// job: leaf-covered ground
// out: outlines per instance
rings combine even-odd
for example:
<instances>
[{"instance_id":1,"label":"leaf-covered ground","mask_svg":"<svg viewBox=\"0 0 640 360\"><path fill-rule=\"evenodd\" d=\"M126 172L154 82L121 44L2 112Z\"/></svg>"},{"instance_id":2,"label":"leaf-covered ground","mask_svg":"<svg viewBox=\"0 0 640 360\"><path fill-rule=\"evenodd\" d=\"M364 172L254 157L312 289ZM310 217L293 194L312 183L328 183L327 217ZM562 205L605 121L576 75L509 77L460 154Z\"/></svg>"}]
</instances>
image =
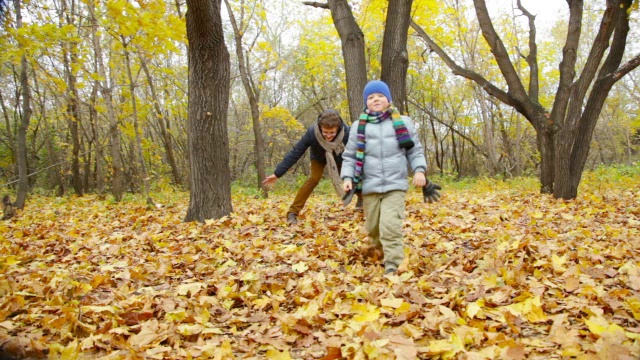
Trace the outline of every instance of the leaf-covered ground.
<instances>
[{"instance_id":1,"label":"leaf-covered ground","mask_svg":"<svg viewBox=\"0 0 640 360\"><path fill-rule=\"evenodd\" d=\"M183 222L189 194L176 194L159 208L147 209L142 200L115 204L90 196L79 198L31 198L25 211L14 219L0 222L0 342L6 351L29 358L96 359L232 359L411 359L422 358L463 359L533 359L564 358L595 359L634 359L640 357L640 176L616 172L615 176L599 172L585 175L577 201L563 201L539 194L536 181L522 179L508 183L486 179L464 187L446 183L440 203L422 204L418 191L410 191L404 230L409 272L385 277L379 260L362 251L368 240L362 232L362 214L351 207L343 209L334 195L313 195L295 227L286 226L283 218L293 194L281 194L262 199L238 195L234 197L234 215L204 224Z\"/></svg>"}]
</instances>

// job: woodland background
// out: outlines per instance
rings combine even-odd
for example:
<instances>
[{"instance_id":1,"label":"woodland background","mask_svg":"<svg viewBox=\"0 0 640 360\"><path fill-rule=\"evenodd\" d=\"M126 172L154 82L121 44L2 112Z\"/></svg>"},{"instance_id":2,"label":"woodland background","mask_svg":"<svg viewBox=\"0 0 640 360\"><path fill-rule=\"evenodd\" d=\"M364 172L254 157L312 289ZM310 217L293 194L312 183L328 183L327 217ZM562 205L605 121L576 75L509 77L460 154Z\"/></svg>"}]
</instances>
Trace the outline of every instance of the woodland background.
<instances>
[{"instance_id":1,"label":"woodland background","mask_svg":"<svg viewBox=\"0 0 640 360\"><path fill-rule=\"evenodd\" d=\"M152 185L154 191L171 188L188 189L187 105L188 71L186 55L185 3L150 1L131 2L125 1L90 2L70 0L23 3L23 26L17 30L13 11L6 12L2 38L0 103L3 111L0 126L0 178L4 192L11 192L17 178L17 135L23 115L22 102L21 59L24 54L32 103L26 142L30 186L35 191L54 195L108 192L114 158L109 143L119 143L118 159L121 163L127 191L137 193ZM350 124L340 43L328 11L294 2L242 0L223 3L226 43L232 57L231 92L228 122L231 181L257 188L255 141L258 136L265 145L264 163L271 170L324 108L336 108ZM476 84L454 75L410 28L408 42L407 111L417 122L431 172L458 178L484 175L506 177L537 174L540 161L534 130L519 113L482 92ZM495 83L502 83L468 2L458 0L445 2L415 1L413 18L459 63L481 72ZM586 168L602 164L629 164L637 159L640 122L638 73L631 72L615 85L599 118ZM567 22L565 15L552 19L538 19L538 31L541 104L549 109L558 79L558 69ZM351 7L365 36L368 77L378 78L386 1L353 1ZM528 34L525 20L510 1L494 3L491 11L495 26L513 55L525 48ZM251 78L251 91L259 106L260 133L254 133L250 104L238 71L241 63ZM585 11L581 44L588 45L604 5L588 4ZM638 11L633 11L627 54L638 53ZM308 163L302 160L290 173L307 174ZM511 57L519 71L527 72L523 58ZM579 48L578 67L586 61L587 48ZM105 88L109 90L110 101L105 100Z\"/></svg>"},{"instance_id":2,"label":"woodland background","mask_svg":"<svg viewBox=\"0 0 640 360\"><path fill-rule=\"evenodd\" d=\"M540 154L536 150L536 133L525 119L468 81L455 76L410 28L408 45L407 112L416 120L430 166L429 177L444 185L442 201L425 205L417 188L409 191L404 229L408 272L384 277L380 260L363 251L368 242L362 230L362 213L340 203L327 182L322 182L295 227L283 221L292 193L308 171L308 161L300 161L266 198L259 188L255 141L265 141L264 161L271 170L323 108L337 108L350 123L340 42L328 11L293 1L224 1L224 38L232 58L228 124L230 173L233 184L233 213L201 222L184 222L189 187L188 74L184 2L79 1L18 1L22 11L5 10L1 57L0 169L4 193L14 193L19 135L24 116L32 118L26 130L26 165L30 173L28 206L0 224L0 351L30 359L210 359L413 359L417 358L456 359L635 359L640 357L640 201L638 73L632 71L614 85L597 124L578 198L569 201L539 193ZM459 62L504 86L472 14L471 1L414 1L414 19ZM552 104L567 23L563 13L539 29L540 100L547 110ZM378 78L387 0L350 1L366 39L367 77ZM492 18L510 53L518 55L528 41L522 17L511 1L492 2ZM583 66L604 5L588 3L585 8L578 66ZM637 0L632 7L626 59L639 51ZM109 195L114 161L120 163L127 189L121 200ZM510 57L524 79L528 68L521 56ZM25 113L24 98L29 95L32 105ZM240 78L249 73L249 91ZM259 132L252 120L257 109ZM260 105L253 108L247 93Z\"/></svg>"}]
</instances>

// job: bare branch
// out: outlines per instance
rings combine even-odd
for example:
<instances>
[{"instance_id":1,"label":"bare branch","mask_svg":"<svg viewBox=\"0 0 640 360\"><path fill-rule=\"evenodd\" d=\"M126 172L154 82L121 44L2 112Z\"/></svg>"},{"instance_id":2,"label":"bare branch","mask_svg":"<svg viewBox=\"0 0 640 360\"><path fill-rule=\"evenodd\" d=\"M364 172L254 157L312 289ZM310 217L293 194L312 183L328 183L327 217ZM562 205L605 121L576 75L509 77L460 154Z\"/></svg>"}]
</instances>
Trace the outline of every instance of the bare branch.
<instances>
[{"instance_id":1,"label":"bare branch","mask_svg":"<svg viewBox=\"0 0 640 360\"><path fill-rule=\"evenodd\" d=\"M308 1L303 1L302 4L318 8L329 9L329 5L328 3L324 3Z\"/></svg>"},{"instance_id":2,"label":"bare branch","mask_svg":"<svg viewBox=\"0 0 640 360\"><path fill-rule=\"evenodd\" d=\"M509 57L509 55L503 43L494 28L486 6L485 0L474 0L474 5L481 30L486 41L489 46L494 57L509 88L508 93L518 100L524 111L524 108L529 100L523 85ZM532 108L525 112L529 113L533 110Z\"/></svg>"},{"instance_id":3,"label":"bare branch","mask_svg":"<svg viewBox=\"0 0 640 360\"><path fill-rule=\"evenodd\" d=\"M640 66L640 53L637 54L637 55L622 65L614 72L613 77L614 82L618 81L619 80L627 74L633 70Z\"/></svg>"},{"instance_id":4,"label":"bare branch","mask_svg":"<svg viewBox=\"0 0 640 360\"><path fill-rule=\"evenodd\" d=\"M449 57L447 53L434 42L419 25L412 21L411 26L425 42L431 51L435 52L445 63L448 67L452 70L453 74L461 76L473 81L480 85L486 92L507 104L516 108L521 108L521 105L512 97L507 93L490 82L481 75L458 65L454 60Z\"/></svg>"},{"instance_id":5,"label":"bare branch","mask_svg":"<svg viewBox=\"0 0 640 360\"><path fill-rule=\"evenodd\" d=\"M605 53L610 44L610 40L619 19L623 15L618 6L614 2L608 1L607 7L602 17L599 30L594 40L584 68L579 78L573 87L571 95L571 105L569 105L568 113L571 116L567 122L569 126L575 126L579 118L580 111L586 94L592 83L598 71Z\"/></svg>"},{"instance_id":6,"label":"bare branch","mask_svg":"<svg viewBox=\"0 0 640 360\"><path fill-rule=\"evenodd\" d=\"M459 136L466 140L474 148L486 158L489 158L485 151L481 148L470 138L463 133L458 130L452 125L448 124L442 120L431 111L421 106L414 101L408 99L408 102L412 104L435 120L435 121L448 128Z\"/></svg>"},{"instance_id":7,"label":"bare branch","mask_svg":"<svg viewBox=\"0 0 640 360\"><path fill-rule=\"evenodd\" d=\"M529 30L529 56L524 57L528 64L530 69L529 94L530 99L535 102L539 102L539 73L537 55L536 33L535 18L521 3L521 0L517 0L517 8L528 18Z\"/></svg>"}]
</instances>

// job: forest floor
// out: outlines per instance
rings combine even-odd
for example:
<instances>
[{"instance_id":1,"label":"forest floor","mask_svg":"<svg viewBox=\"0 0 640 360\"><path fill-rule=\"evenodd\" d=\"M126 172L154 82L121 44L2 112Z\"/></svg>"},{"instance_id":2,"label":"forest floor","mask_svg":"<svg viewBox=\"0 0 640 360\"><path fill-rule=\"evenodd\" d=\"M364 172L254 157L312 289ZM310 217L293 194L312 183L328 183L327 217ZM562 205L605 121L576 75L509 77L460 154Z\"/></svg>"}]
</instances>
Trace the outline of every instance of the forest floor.
<instances>
[{"instance_id":1,"label":"forest floor","mask_svg":"<svg viewBox=\"0 0 640 360\"><path fill-rule=\"evenodd\" d=\"M463 186L445 182L440 203L424 204L417 189L409 191L404 227L408 272L384 276L380 260L363 251L368 242L362 230L363 216L352 204L344 209L334 194L318 192L311 196L297 226L287 226L284 214L294 194L272 194L267 200L239 194L233 196L234 213L222 219L198 223L184 223L189 193L156 194L157 207L149 209L140 198L118 204L93 196L56 198L31 196L24 211L12 219L0 222L0 347L19 358L82 359L409 359L426 358L449 359L638 359L640 355L640 172L637 166L628 170L610 169L585 173L576 201L562 201L540 193L535 179L500 180L482 179Z\"/></svg>"}]
</instances>

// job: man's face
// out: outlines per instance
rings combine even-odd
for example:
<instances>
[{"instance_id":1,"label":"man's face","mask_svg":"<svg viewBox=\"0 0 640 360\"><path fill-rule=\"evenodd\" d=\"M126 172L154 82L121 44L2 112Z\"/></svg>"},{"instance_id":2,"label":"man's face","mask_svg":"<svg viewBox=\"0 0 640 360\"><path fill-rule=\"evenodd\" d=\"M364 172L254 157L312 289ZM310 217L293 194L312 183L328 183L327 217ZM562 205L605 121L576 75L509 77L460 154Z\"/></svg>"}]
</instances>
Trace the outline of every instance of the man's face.
<instances>
[{"instance_id":1,"label":"man's face","mask_svg":"<svg viewBox=\"0 0 640 360\"><path fill-rule=\"evenodd\" d=\"M337 127L321 127L321 131L323 138L329 142L331 142L336 136L338 132L339 128Z\"/></svg>"}]
</instances>

